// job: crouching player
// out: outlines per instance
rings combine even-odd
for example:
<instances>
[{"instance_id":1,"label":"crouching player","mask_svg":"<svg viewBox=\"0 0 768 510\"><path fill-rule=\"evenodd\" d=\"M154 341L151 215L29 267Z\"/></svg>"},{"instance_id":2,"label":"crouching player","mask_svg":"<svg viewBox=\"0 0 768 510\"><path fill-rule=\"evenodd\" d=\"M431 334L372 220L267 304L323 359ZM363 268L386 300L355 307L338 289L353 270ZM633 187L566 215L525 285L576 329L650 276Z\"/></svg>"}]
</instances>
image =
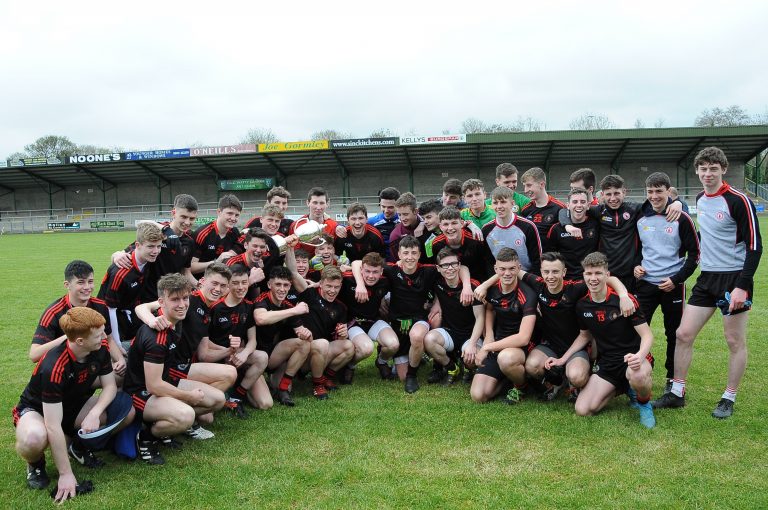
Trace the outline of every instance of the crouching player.
<instances>
[{"instance_id":1,"label":"crouching player","mask_svg":"<svg viewBox=\"0 0 768 510\"><path fill-rule=\"evenodd\" d=\"M77 482L70 465L67 453L87 467L98 467L104 464L78 442L76 431L79 427L85 432L96 431L106 420L106 415L117 394L117 388L107 345L104 335L105 319L98 311L84 307L73 307L60 317L59 324L66 336L66 341L49 350L37 364L17 406L12 410L16 432L16 451L27 463L27 484L30 488L43 489L50 483L46 470L45 450L48 444L60 476L55 498L59 503L76 495ZM94 382L98 379L103 391L94 397ZM122 423L120 428L129 424L134 416L132 411ZM68 448L66 436L74 440Z\"/></svg>"},{"instance_id":2,"label":"crouching player","mask_svg":"<svg viewBox=\"0 0 768 510\"><path fill-rule=\"evenodd\" d=\"M582 263L584 270L584 278L589 290L588 294L577 303L576 312L581 332L569 349L560 359L549 358L545 364L545 368L564 364L571 356L585 347L590 340L590 334L596 339L598 353L595 370L584 388L580 393L575 404L576 415L586 416L599 412L616 395L627 392L634 407L639 408L641 425L652 429L656 422L650 402L652 385L652 356L650 352L654 337L640 310L627 317L622 316L618 296L606 283L609 276L607 257L598 251L587 256Z\"/></svg>"},{"instance_id":3,"label":"crouching player","mask_svg":"<svg viewBox=\"0 0 768 510\"><path fill-rule=\"evenodd\" d=\"M190 288L189 280L180 274L174 273L162 277L158 283L158 301L160 312L170 324L169 328L157 331L146 325L141 326L129 350L128 367L124 387L126 392L132 396L134 407L142 416L145 427L137 435L137 450L141 459L151 464L163 464L164 460L157 448L159 438L169 437L191 429L197 415L199 421L211 423L212 412L222 408L226 400L223 392L207 384L187 379L189 364L179 348L183 341L178 327L187 314L189 306Z\"/></svg>"}]
</instances>

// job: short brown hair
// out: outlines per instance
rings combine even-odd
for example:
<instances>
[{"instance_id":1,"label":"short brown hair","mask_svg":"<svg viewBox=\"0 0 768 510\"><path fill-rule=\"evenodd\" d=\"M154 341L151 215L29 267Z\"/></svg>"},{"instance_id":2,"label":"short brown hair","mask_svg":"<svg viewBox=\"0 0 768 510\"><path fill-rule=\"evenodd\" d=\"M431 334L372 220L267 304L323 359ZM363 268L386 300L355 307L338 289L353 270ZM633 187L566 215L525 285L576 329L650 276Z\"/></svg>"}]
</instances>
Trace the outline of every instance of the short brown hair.
<instances>
[{"instance_id":1,"label":"short brown hair","mask_svg":"<svg viewBox=\"0 0 768 510\"><path fill-rule=\"evenodd\" d=\"M192 291L192 287L191 283L187 278L187 277L179 273L173 273L162 276L158 282L158 297L167 297L175 294L184 293L188 293Z\"/></svg>"},{"instance_id":2,"label":"short brown hair","mask_svg":"<svg viewBox=\"0 0 768 510\"><path fill-rule=\"evenodd\" d=\"M138 224L136 232L136 242L141 244L151 242L161 242L163 239L162 231L156 224L148 222Z\"/></svg>"},{"instance_id":3,"label":"short brown hair","mask_svg":"<svg viewBox=\"0 0 768 510\"><path fill-rule=\"evenodd\" d=\"M503 176L504 177L517 174L518 170L516 166L507 162L505 162L498 165L495 170L495 175L497 179Z\"/></svg>"},{"instance_id":4,"label":"short brown hair","mask_svg":"<svg viewBox=\"0 0 768 510\"><path fill-rule=\"evenodd\" d=\"M208 277L214 274L222 275L228 282L231 279L232 275L230 268L225 264L221 262L214 262L206 267L204 274L204 277Z\"/></svg>"},{"instance_id":5,"label":"short brown hair","mask_svg":"<svg viewBox=\"0 0 768 510\"><path fill-rule=\"evenodd\" d=\"M570 175L569 182L572 183L579 181L583 181L584 188L587 189L591 187L594 189L596 179L595 174L593 170L585 167L586 168L581 168L575 171Z\"/></svg>"},{"instance_id":6,"label":"short brown hair","mask_svg":"<svg viewBox=\"0 0 768 510\"><path fill-rule=\"evenodd\" d=\"M276 196L279 197L284 198L289 201L291 197L291 193L282 186L277 186L269 190L266 196L267 202L270 202L272 198Z\"/></svg>"},{"instance_id":7,"label":"short brown hair","mask_svg":"<svg viewBox=\"0 0 768 510\"><path fill-rule=\"evenodd\" d=\"M449 247L445 246L437 253L436 257L436 261L439 263L444 259L451 256L455 256L460 260L459 254Z\"/></svg>"},{"instance_id":8,"label":"short brown hair","mask_svg":"<svg viewBox=\"0 0 768 510\"><path fill-rule=\"evenodd\" d=\"M367 218L367 209L365 205L358 202L356 202L349 205L347 209L347 218L356 213L361 211Z\"/></svg>"},{"instance_id":9,"label":"short brown hair","mask_svg":"<svg viewBox=\"0 0 768 510\"><path fill-rule=\"evenodd\" d=\"M466 194L468 190L469 191L475 190L477 189L484 190L484 184L480 179L472 178L465 181L462 185L462 194Z\"/></svg>"},{"instance_id":10,"label":"short brown hair","mask_svg":"<svg viewBox=\"0 0 768 510\"><path fill-rule=\"evenodd\" d=\"M654 172L648 176L645 182L645 187L650 188L663 187L669 189L671 186L671 182L669 177L666 173L662 172Z\"/></svg>"},{"instance_id":11,"label":"short brown hair","mask_svg":"<svg viewBox=\"0 0 768 510\"><path fill-rule=\"evenodd\" d=\"M320 280L342 280L342 272L338 267L329 265L324 267L321 272Z\"/></svg>"},{"instance_id":12,"label":"short brown hair","mask_svg":"<svg viewBox=\"0 0 768 510\"><path fill-rule=\"evenodd\" d=\"M86 307L72 307L65 315L61 317L59 324L69 341L74 341L78 338L83 338L92 332L92 330L100 328L106 324L106 320L100 313L93 309Z\"/></svg>"},{"instance_id":13,"label":"short brown hair","mask_svg":"<svg viewBox=\"0 0 768 510\"><path fill-rule=\"evenodd\" d=\"M232 194L228 194L221 197L218 203L218 210L222 211L227 208L233 208L239 211L242 211L242 204L236 196Z\"/></svg>"},{"instance_id":14,"label":"short brown hair","mask_svg":"<svg viewBox=\"0 0 768 510\"><path fill-rule=\"evenodd\" d=\"M609 264L608 260L606 255L600 252L594 252L589 254L583 259L581 264L583 268L592 267L603 267L607 269Z\"/></svg>"},{"instance_id":15,"label":"short brown hair","mask_svg":"<svg viewBox=\"0 0 768 510\"><path fill-rule=\"evenodd\" d=\"M605 191L606 189L613 188L621 189L625 187L625 182L623 178L618 175L613 174L605 176L601 181L600 186L601 190Z\"/></svg>"},{"instance_id":16,"label":"short brown hair","mask_svg":"<svg viewBox=\"0 0 768 510\"><path fill-rule=\"evenodd\" d=\"M413 210L417 210L417 204L416 197L410 192L403 193L396 201L395 204L396 207L409 207Z\"/></svg>"},{"instance_id":17,"label":"short brown hair","mask_svg":"<svg viewBox=\"0 0 768 510\"><path fill-rule=\"evenodd\" d=\"M439 221L444 221L462 219L459 210L455 207L451 206L447 206L442 209L438 215Z\"/></svg>"},{"instance_id":18,"label":"short brown hair","mask_svg":"<svg viewBox=\"0 0 768 510\"><path fill-rule=\"evenodd\" d=\"M504 186L500 186L493 189L491 193L491 200L500 200L504 199L508 200L512 200L514 193L509 187Z\"/></svg>"},{"instance_id":19,"label":"short brown hair","mask_svg":"<svg viewBox=\"0 0 768 510\"><path fill-rule=\"evenodd\" d=\"M585 188L579 187L575 187L577 188L573 188L569 191L568 196L569 199L573 196L577 195L582 194L586 195L588 200L589 193Z\"/></svg>"},{"instance_id":20,"label":"short brown hair","mask_svg":"<svg viewBox=\"0 0 768 510\"><path fill-rule=\"evenodd\" d=\"M719 164L725 170L728 166L728 160L723 151L716 147L712 146L703 149L697 154L694 160L694 168L698 167L702 163Z\"/></svg>"},{"instance_id":21,"label":"short brown hair","mask_svg":"<svg viewBox=\"0 0 768 510\"><path fill-rule=\"evenodd\" d=\"M546 182L547 178L546 179L546 174L542 168L538 167L533 167L528 170L522 174L521 179L524 183L527 180L531 179L537 182Z\"/></svg>"},{"instance_id":22,"label":"short brown hair","mask_svg":"<svg viewBox=\"0 0 768 510\"><path fill-rule=\"evenodd\" d=\"M277 205L267 203L262 208L262 216L274 216L283 219L285 215L281 208Z\"/></svg>"},{"instance_id":23,"label":"short brown hair","mask_svg":"<svg viewBox=\"0 0 768 510\"><path fill-rule=\"evenodd\" d=\"M324 188L320 187L312 187L309 191L307 195L307 202L311 201L311 198L314 196L321 197L319 196L324 196L326 199L326 201L329 201L328 193L327 192Z\"/></svg>"},{"instance_id":24,"label":"short brown hair","mask_svg":"<svg viewBox=\"0 0 768 510\"><path fill-rule=\"evenodd\" d=\"M508 247L505 247L500 249L495 258L497 262L502 262L519 261L519 256L516 250Z\"/></svg>"},{"instance_id":25,"label":"short brown hair","mask_svg":"<svg viewBox=\"0 0 768 510\"><path fill-rule=\"evenodd\" d=\"M198 203L195 198L188 194L178 194L175 198L173 207L186 209L190 211L198 211Z\"/></svg>"},{"instance_id":26,"label":"short brown hair","mask_svg":"<svg viewBox=\"0 0 768 510\"><path fill-rule=\"evenodd\" d=\"M369 252L362 258L361 263L365 265L377 267L384 267L385 260L379 253L375 252Z\"/></svg>"},{"instance_id":27,"label":"short brown hair","mask_svg":"<svg viewBox=\"0 0 768 510\"><path fill-rule=\"evenodd\" d=\"M451 178L446 181L443 186L443 193L454 195L462 195L462 184L460 180L455 178Z\"/></svg>"}]
</instances>

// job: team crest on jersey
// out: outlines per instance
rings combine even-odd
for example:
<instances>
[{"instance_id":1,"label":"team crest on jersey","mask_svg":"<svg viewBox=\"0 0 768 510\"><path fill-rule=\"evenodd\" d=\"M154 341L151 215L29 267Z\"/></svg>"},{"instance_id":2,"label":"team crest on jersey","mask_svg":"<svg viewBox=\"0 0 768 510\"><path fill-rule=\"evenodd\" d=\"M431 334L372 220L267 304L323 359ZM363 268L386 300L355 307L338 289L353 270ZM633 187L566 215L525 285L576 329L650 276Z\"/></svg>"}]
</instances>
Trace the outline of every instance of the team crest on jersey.
<instances>
[{"instance_id":1,"label":"team crest on jersey","mask_svg":"<svg viewBox=\"0 0 768 510\"><path fill-rule=\"evenodd\" d=\"M723 221L725 217L724 213L722 211L718 211L715 215L715 219L718 221Z\"/></svg>"},{"instance_id":2,"label":"team crest on jersey","mask_svg":"<svg viewBox=\"0 0 768 510\"><path fill-rule=\"evenodd\" d=\"M615 311L611 311L609 315L609 319L610 321L614 321L619 318L620 313L614 310Z\"/></svg>"},{"instance_id":3,"label":"team crest on jersey","mask_svg":"<svg viewBox=\"0 0 768 510\"><path fill-rule=\"evenodd\" d=\"M591 239L595 237L595 232L594 230L590 230L586 232L586 237Z\"/></svg>"},{"instance_id":4,"label":"team crest on jersey","mask_svg":"<svg viewBox=\"0 0 768 510\"><path fill-rule=\"evenodd\" d=\"M512 212L515 213L519 212L519 206L515 204L515 205L512 206L511 209Z\"/></svg>"},{"instance_id":5,"label":"team crest on jersey","mask_svg":"<svg viewBox=\"0 0 768 510\"><path fill-rule=\"evenodd\" d=\"M631 215L630 214L629 212L624 212L622 216L625 220L629 220Z\"/></svg>"},{"instance_id":6,"label":"team crest on jersey","mask_svg":"<svg viewBox=\"0 0 768 510\"><path fill-rule=\"evenodd\" d=\"M516 239L515 241L515 245L517 246L521 246L523 243L524 242L520 239Z\"/></svg>"},{"instance_id":7,"label":"team crest on jersey","mask_svg":"<svg viewBox=\"0 0 768 510\"><path fill-rule=\"evenodd\" d=\"M613 220L613 218L609 216L602 216L601 219L601 221L606 222L612 222Z\"/></svg>"},{"instance_id":8,"label":"team crest on jersey","mask_svg":"<svg viewBox=\"0 0 768 510\"><path fill-rule=\"evenodd\" d=\"M552 223L554 220L554 216L550 214L544 217L544 222L547 223Z\"/></svg>"},{"instance_id":9,"label":"team crest on jersey","mask_svg":"<svg viewBox=\"0 0 768 510\"><path fill-rule=\"evenodd\" d=\"M91 374L96 374L98 371L99 367L98 363L94 362L91 362L88 366L88 372Z\"/></svg>"},{"instance_id":10,"label":"team crest on jersey","mask_svg":"<svg viewBox=\"0 0 768 510\"><path fill-rule=\"evenodd\" d=\"M669 226L667 226L664 230L666 234L670 234L669 235L673 234L674 230L673 227Z\"/></svg>"}]
</instances>

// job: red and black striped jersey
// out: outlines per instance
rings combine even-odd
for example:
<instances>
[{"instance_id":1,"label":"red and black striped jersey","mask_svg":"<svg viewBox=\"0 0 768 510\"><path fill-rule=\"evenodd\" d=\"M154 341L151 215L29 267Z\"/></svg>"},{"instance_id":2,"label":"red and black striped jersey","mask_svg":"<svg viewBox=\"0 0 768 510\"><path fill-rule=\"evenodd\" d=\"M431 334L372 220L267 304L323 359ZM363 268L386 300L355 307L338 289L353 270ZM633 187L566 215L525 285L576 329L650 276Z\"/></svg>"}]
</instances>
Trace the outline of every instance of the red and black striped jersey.
<instances>
[{"instance_id":1,"label":"red and black striped jersey","mask_svg":"<svg viewBox=\"0 0 768 510\"><path fill-rule=\"evenodd\" d=\"M298 323L311 331L314 339L326 338L329 342L335 340L336 329L339 324L346 324L347 320L347 308L338 298L333 301L329 301L322 297L318 288L308 288L299 295L299 302L303 302L307 303L309 310L308 314L297 317Z\"/></svg>"},{"instance_id":2,"label":"red and black striped jersey","mask_svg":"<svg viewBox=\"0 0 768 510\"><path fill-rule=\"evenodd\" d=\"M595 302L590 292L577 302L576 309L577 319L581 330L587 330L591 332L597 343L599 359L622 363L626 354L639 351L641 340L640 336L634 327L647 322L635 298L630 293L630 297L634 303L636 310L630 317L624 317L621 312L619 296L608 286L606 297L603 302Z\"/></svg>"},{"instance_id":3,"label":"red and black striped jersey","mask_svg":"<svg viewBox=\"0 0 768 510\"><path fill-rule=\"evenodd\" d=\"M471 277L483 282L490 276L488 261L493 258L485 242L474 239L466 230L461 230L461 238L457 247L450 246L443 232L435 238L432 243L432 253L436 256L443 248L448 247L457 253L460 263L468 268Z\"/></svg>"},{"instance_id":4,"label":"red and black striped jersey","mask_svg":"<svg viewBox=\"0 0 768 510\"><path fill-rule=\"evenodd\" d=\"M97 378L112 372L112 365L106 339L104 339L100 348L88 354L83 361L77 361L74 354L66 341L47 352L38 362L34 369L29 382L22 394L18 408L31 407L42 414L42 404L62 403L65 409L72 412L77 412L72 406L82 406L85 400L94 393L93 384Z\"/></svg>"},{"instance_id":5,"label":"red and black striped jersey","mask_svg":"<svg viewBox=\"0 0 768 510\"><path fill-rule=\"evenodd\" d=\"M336 238L334 243L335 253L338 255L345 254L350 261L361 260L367 253L374 252L384 256L384 239L380 231L371 225L365 224L362 237L358 238L352 232L351 226L346 227L347 234L345 238Z\"/></svg>"},{"instance_id":6,"label":"red and black striped jersey","mask_svg":"<svg viewBox=\"0 0 768 510\"><path fill-rule=\"evenodd\" d=\"M237 228L228 229L225 233L221 234L218 229L216 221L214 221L198 228L192 235L195 242L195 251L193 256L197 258L200 262L206 262L214 260L224 252L232 250L238 253L243 253L244 249L241 243L239 242L240 234Z\"/></svg>"},{"instance_id":7,"label":"red and black striped jersey","mask_svg":"<svg viewBox=\"0 0 768 510\"><path fill-rule=\"evenodd\" d=\"M547 234L546 239L550 249L559 252L564 258L567 272L566 277L572 280L578 280L582 278L583 272L581 261L590 253L598 251L599 245L599 226L595 218L587 217L584 222L572 225L582 231L582 238L577 238L568 233L564 226L558 222L553 225Z\"/></svg>"},{"instance_id":8,"label":"red and black striped jersey","mask_svg":"<svg viewBox=\"0 0 768 510\"><path fill-rule=\"evenodd\" d=\"M537 304L536 292L524 283L519 282L515 289L507 293L502 292L501 282L499 282L489 289L486 296L486 301L494 310L494 334L495 340L500 340L506 337L519 333L520 327L524 317L536 314Z\"/></svg>"},{"instance_id":9,"label":"red and black striped jersey","mask_svg":"<svg viewBox=\"0 0 768 510\"><path fill-rule=\"evenodd\" d=\"M98 294L98 298L106 302L107 306L119 310L129 310L132 312L136 305L140 304L139 297L146 278L144 272L137 264L135 252L131 252L131 259L132 263L130 268L126 269L121 268L113 264L110 265L102 281ZM147 263L143 269L146 270L150 263Z\"/></svg>"},{"instance_id":10,"label":"red and black striped jersey","mask_svg":"<svg viewBox=\"0 0 768 510\"><path fill-rule=\"evenodd\" d=\"M208 336L210 341L222 347L229 347L230 343L230 336L240 337L242 347L247 341L247 333L250 328L255 326L253 313L254 305L252 301L244 299L239 303L233 306L228 305L224 297L211 306L211 318L208 330Z\"/></svg>"},{"instance_id":11,"label":"red and black striped jersey","mask_svg":"<svg viewBox=\"0 0 768 510\"><path fill-rule=\"evenodd\" d=\"M357 288L356 282L351 272L343 273L342 288L338 298L347 306L350 323L355 322L355 324L365 329L367 329L380 318L379 311L382 301L386 295L390 290L390 281L382 275L374 285L365 287L369 298L365 303L359 303L355 298L355 292Z\"/></svg>"},{"instance_id":12,"label":"red and black striped jersey","mask_svg":"<svg viewBox=\"0 0 768 510\"><path fill-rule=\"evenodd\" d=\"M177 385L180 380L185 379L189 368L189 360L185 359L179 348L182 341L180 333L182 323L178 323L175 328L168 328L158 332L146 325L142 325L137 332L136 337L131 344L128 354L128 360L124 385L124 391L130 394L134 394L146 390L146 383L144 367L144 362L164 365L162 379L170 384Z\"/></svg>"},{"instance_id":13,"label":"red and black striped jersey","mask_svg":"<svg viewBox=\"0 0 768 510\"><path fill-rule=\"evenodd\" d=\"M548 202L542 207L537 206L534 200L525 205L518 214L531 221L536 225L542 244L542 252L549 251L547 238L547 234L552 226L559 221L558 215L561 209L566 209L566 205L550 195L548 195Z\"/></svg>"},{"instance_id":14,"label":"red and black striped jersey","mask_svg":"<svg viewBox=\"0 0 768 510\"><path fill-rule=\"evenodd\" d=\"M60 326L59 321L72 307L68 294L54 302L46 308L40 319L32 339L32 343L41 345L60 337L64 334ZM108 308L104 300L92 297L87 302L86 307L90 308L100 313L105 319L105 335L111 334L111 328Z\"/></svg>"},{"instance_id":15,"label":"red and black striped jersey","mask_svg":"<svg viewBox=\"0 0 768 510\"><path fill-rule=\"evenodd\" d=\"M412 274L408 274L396 264L390 263L384 266L384 274L390 282L391 296L389 310L389 316L390 320L404 319L423 320L427 318L427 310L425 310L425 303L432 298L432 291L436 280L439 275L436 266L428 264L418 264L416 269Z\"/></svg>"},{"instance_id":16,"label":"red and black striped jersey","mask_svg":"<svg viewBox=\"0 0 768 510\"><path fill-rule=\"evenodd\" d=\"M257 342L259 349L267 350L277 342L280 338L295 337L293 330L299 323L294 316L290 318L276 323L256 326L257 338ZM254 314L257 309L262 309L269 312L286 310L294 308L294 304L286 300L276 304L271 297L271 292L263 292L255 301L253 305L254 309Z\"/></svg>"},{"instance_id":17,"label":"red and black striped jersey","mask_svg":"<svg viewBox=\"0 0 768 510\"><path fill-rule=\"evenodd\" d=\"M437 280L434 287L434 292L440 304L442 321L441 322L441 327L447 330L455 341L463 341L470 338L475 324L475 319L473 307L483 304L478 301L473 299L471 305L467 306L462 305L460 301L460 297L462 290L462 285L460 281L456 287L451 287L442 275ZM471 279L471 287L473 291L480 284L477 280Z\"/></svg>"}]
</instances>

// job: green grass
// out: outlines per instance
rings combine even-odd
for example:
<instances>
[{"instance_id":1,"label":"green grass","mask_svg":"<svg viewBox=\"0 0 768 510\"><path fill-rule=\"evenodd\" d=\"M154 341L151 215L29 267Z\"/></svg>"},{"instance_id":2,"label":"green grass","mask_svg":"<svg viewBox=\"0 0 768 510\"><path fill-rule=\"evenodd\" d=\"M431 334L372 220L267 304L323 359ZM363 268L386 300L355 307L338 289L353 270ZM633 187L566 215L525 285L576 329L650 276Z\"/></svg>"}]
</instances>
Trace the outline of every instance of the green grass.
<instances>
[{"instance_id":1,"label":"green grass","mask_svg":"<svg viewBox=\"0 0 768 510\"><path fill-rule=\"evenodd\" d=\"M107 467L95 472L75 466L76 477L93 479L97 491L67 504L71 508L175 507L330 508L764 508L768 507L766 432L768 366L763 332L768 328L765 300L766 270L764 263L756 279L757 298L749 329L750 359L733 419L718 422L708 415L724 390L727 354L718 317L711 321L697 341L689 383L689 400L687 408L657 412L658 428L644 430L623 397L615 399L603 413L593 418L577 418L564 400L547 405L529 400L514 408L496 403L481 405L471 403L466 386L426 387L413 395L405 395L400 384L380 382L370 361L360 365L355 384L333 394L328 402L313 401L306 383L296 384L297 408L252 412L247 422L221 415L214 424L215 440L185 445L183 451L166 453L167 465L153 468L138 462L126 463L106 453ZM6 303L0 310L2 334L0 397L6 420L0 430L0 466L4 474L0 484L6 508L37 508L51 504L47 492L26 490L23 463L15 454L10 412L33 369L26 353L41 310L63 293L63 267L72 258L84 258L95 266L97 280L104 274L110 253L130 242L131 233L0 236L1 281ZM663 346L657 347L656 393L663 387ZM658 342L663 342L658 316L652 325ZM49 473L56 473L49 455Z\"/></svg>"}]
</instances>

